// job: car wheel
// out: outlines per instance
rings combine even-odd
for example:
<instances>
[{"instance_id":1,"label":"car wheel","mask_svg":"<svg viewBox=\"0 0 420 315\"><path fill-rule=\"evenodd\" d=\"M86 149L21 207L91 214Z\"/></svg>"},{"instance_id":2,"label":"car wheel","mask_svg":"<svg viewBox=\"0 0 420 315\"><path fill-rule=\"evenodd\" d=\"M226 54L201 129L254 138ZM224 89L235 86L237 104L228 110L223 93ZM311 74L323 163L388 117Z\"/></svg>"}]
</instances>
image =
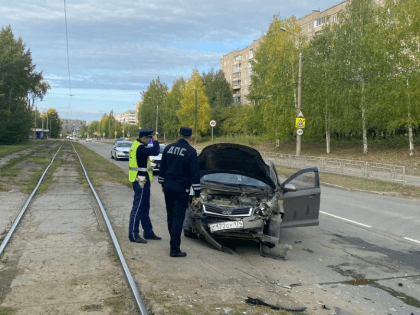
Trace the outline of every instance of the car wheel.
<instances>
[{"instance_id":1,"label":"car wheel","mask_svg":"<svg viewBox=\"0 0 420 315\"><path fill-rule=\"evenodd\" d=\"M112 151L111 154L111 159L115 158L114 157Z\"/></svg>"}]
</instances>

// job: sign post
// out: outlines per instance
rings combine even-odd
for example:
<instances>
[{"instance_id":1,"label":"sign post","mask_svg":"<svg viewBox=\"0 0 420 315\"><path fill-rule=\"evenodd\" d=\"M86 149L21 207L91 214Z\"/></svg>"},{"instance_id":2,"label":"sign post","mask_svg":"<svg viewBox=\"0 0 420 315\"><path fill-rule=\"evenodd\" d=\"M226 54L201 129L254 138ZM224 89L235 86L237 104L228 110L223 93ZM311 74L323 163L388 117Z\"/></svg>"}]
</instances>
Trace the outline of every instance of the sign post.
<instances>
[{"instance_id":1,"label":"sign post","mask_svg":"<svg viewBox=\"0 0 420 315\"><path fill-rule=\"evenodd\" d=\"M213 130L216 125L216 121L215 120L211 120L210 123L211 128L212 126L212 143L214 143L213 138Z\"/></svg>"}]
</instances>

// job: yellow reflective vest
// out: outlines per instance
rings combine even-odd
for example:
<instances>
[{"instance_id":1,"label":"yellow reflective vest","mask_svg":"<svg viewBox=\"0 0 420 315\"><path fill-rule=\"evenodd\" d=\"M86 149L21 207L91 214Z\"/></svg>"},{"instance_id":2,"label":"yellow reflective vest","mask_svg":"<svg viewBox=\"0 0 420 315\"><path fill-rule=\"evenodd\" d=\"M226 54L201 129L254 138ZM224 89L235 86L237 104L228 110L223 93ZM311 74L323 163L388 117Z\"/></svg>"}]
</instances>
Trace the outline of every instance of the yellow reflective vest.
<instances>
[{"instance_id":1,"label":"yellow reflective vest","mask_svg":"<svg viewBox=\"0 0 420 315\"><path fill-rule=\"evenodd\" d=\"M136 140L135 140L132 145L130 149L129 156L129 181L133 183L136 179L138 171L145 172L147 172L151 183L153 180L153 171L151 167L151 164L150 157L148 157L147 162L147 168L139 168L137 162L136 154L137 148L141 145L145 145L140 142Z\"/></svg>"}]
</instances>

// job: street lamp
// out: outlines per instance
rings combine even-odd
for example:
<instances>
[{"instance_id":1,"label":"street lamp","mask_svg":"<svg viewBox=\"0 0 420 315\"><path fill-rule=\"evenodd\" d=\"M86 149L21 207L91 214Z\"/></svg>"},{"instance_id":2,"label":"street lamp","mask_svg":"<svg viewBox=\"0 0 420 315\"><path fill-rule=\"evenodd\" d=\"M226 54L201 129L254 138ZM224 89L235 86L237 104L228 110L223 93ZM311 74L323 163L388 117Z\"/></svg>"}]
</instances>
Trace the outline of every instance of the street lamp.
<instances>
[{"instance_id":1,"label":"street lamp","mask_svg":"<svg viewBox=\"0 0 420 315\"><path fill-rule=\"evenodd\" d=\"M298 80L298 93L297 112L296 117L300 116L301 110L302 88L302 57L303 57L302 53L299 53L299 59ZM301 134L297 134L296 155L299 156L301 155L301 146L302 136ZM283 27L280 27L279 29L299 39L297 35L292 33L288 31Z\"/></svg>"},{"instance_id":2,"label":"street lamp","mask_svg":"<svg viewBox=\"0 0 420 315\"><path fill-rule=\"evenodd\" d=\"M148 97L149 99L156 100L156 139L157 141L158 131L158 100L153 98L149 96Z\"/></svg>"}]
</instances>

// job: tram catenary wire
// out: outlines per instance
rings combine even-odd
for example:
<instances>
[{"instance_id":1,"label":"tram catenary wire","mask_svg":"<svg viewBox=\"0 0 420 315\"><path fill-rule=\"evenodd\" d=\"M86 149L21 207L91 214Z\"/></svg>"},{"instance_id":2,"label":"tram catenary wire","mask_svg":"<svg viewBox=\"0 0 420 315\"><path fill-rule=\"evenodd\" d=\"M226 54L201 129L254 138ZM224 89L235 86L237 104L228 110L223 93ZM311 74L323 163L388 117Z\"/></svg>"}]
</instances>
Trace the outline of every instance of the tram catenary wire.
<instances>
[{"instance_id":1,"label":"tram catenary wire","mask_svg":"<svg viewBox=\"0 0 420 315\"><path fill-rule=\"evenodd\" d=\"M123 254L117 238L108 217L104 208L90 180L82 162L81 159L72 143L70 142L82 168L86 179L95 197L107 226L110 235L122 266L126 277L141 315L149 315L148 310L142 298ZM54 161L64 143L64 140L51 160L50 164L46 168L36 186L30 195L3 241L0 246L0 257L12 236L21 219L26 211L28 206L43 180L48 170Z\"/></svg>"}]
</instances>

